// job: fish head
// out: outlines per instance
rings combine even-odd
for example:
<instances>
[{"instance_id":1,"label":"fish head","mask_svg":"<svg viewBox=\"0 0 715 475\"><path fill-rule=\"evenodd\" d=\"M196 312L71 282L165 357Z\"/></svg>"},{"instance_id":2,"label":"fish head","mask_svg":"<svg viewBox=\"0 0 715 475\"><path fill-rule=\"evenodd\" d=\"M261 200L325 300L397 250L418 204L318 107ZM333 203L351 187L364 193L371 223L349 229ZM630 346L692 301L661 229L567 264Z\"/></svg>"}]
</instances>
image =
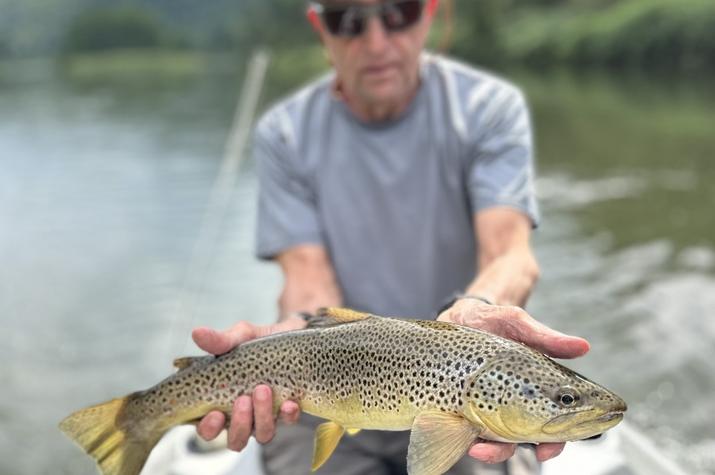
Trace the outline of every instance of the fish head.
<instances>
[{"instance_id":1,"label":"fish head","mask_svg":"<svg viewBox=\"0 0 715 475\"><path fill-rule=\"evenodd\" d=\"M465 392L467 399L465 417L485 427L482 438L513 442L559 442L585 439L598 435L620 423L626 410L626 403L618 396L604 387L557 363L545 356L534 352L510 352L479 372L470 380Z\"/></svg>"}]
</instances>

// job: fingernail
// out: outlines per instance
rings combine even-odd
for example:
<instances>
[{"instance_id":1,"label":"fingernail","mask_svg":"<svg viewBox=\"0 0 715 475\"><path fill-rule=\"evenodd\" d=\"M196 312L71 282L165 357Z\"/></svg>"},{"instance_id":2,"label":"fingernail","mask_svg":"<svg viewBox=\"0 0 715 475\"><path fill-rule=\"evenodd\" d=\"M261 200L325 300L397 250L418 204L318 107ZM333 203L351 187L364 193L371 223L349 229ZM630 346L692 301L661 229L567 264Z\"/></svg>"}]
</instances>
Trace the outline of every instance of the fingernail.
<instances>
[{"instance_id":1,"label":"fingernail","mask_svg":"<svg viewBox=\"0 0 715 475\"><path fill-rule=\"evenodd\" d=\"M255 391L256 399L260 401L266 401L268 398L268 389L264 387L257 387Z\"/></svg>"}]
</instances>

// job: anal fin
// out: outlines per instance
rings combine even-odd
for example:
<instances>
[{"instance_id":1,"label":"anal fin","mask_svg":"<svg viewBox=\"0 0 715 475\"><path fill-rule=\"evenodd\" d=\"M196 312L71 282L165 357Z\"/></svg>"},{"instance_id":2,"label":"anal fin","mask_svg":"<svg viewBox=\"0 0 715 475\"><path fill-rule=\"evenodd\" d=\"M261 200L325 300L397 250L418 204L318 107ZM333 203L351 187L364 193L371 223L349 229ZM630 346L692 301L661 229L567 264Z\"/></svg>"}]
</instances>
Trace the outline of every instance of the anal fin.
<instances>
[{"instance_id":1,"label":"anal fin","mask_svg":"<svg viewBox=\"0 0 715 475\"><path fill-rule=\"evenodd\" d=\"M316 430L315 436L313 457L311 469L313 472L317 470L327 461L334 451L343 435L345 430L342 426L334 422L330 421L319 425Z\"/></svg>"}]
</instances>

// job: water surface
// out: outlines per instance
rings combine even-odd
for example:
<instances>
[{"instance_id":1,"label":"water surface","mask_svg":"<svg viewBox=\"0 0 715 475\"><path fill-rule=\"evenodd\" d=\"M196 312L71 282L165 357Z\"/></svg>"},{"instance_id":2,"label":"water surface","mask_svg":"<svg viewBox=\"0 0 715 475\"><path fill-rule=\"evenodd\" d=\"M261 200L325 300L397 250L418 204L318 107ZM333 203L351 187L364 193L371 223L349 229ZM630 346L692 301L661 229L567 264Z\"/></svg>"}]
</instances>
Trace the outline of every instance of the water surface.
<instances>
[{"instance_id":1,"label":"water surface","mask_svg":"<svg viewBox=\"0 0 715 475\"><path fill-rule=\"evenodd\" d=\"M172 357L197 352L188 339L189 329L198 324L224 327L241 318L263 323L273 319L280 275L273 266L256 262L252 256L255 183L251 162L244 166L214 245L194 250L223 149L240 81L240 74L198 75L177 81L147 77L85 84L59 77L50 66L39 66L23 72L3 70L0 86L0 314L4 335L0 342L4 396L0 401L0 474L91 474L94 466L57 431L56 423L73 409L153 384L169 372ZM545 219L533 242L544 274L529 306L531 313L558 329L588 337L593 352L572 365L623 395L630 402L629 419L652 436L668 455L689 466L689 473L714 473L712 416L715 412L715 226L713 215L715 171L710 164L715 146L715 100L709 89L696 82L522 74L515 75L532 100L540 155L538 187Z\"/></svg>"}]
</instances>

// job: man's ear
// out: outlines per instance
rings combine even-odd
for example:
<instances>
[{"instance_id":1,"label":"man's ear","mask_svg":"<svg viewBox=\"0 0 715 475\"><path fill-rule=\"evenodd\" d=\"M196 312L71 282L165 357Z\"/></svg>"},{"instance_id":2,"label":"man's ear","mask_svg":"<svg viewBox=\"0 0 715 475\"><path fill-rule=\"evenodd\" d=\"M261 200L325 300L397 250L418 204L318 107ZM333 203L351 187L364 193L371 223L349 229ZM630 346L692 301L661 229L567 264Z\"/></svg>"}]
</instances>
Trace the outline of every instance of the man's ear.
<instances>
[{"instance_id":1,"label":"man's ear","mask_svg":"<svg viewBox=\"0 0 715 475\"><path fill-rule=\"evenodd\" d=\"M439 0L428 0L428 2L426 6L426 11L429 16L434 16L437 10L439 4Z\"/></svg>"},{"instance_id":2,"label":"man's ear","mask_svg":"<svg viewBox=\"0 0 715 475\"><path fill-rule=\"evenodd\" d=\"M312 6L308 6L306 12L306 16L313 29L319 34L321 34L323 27L318 14Z\"/></svg>"}]
</instances>

